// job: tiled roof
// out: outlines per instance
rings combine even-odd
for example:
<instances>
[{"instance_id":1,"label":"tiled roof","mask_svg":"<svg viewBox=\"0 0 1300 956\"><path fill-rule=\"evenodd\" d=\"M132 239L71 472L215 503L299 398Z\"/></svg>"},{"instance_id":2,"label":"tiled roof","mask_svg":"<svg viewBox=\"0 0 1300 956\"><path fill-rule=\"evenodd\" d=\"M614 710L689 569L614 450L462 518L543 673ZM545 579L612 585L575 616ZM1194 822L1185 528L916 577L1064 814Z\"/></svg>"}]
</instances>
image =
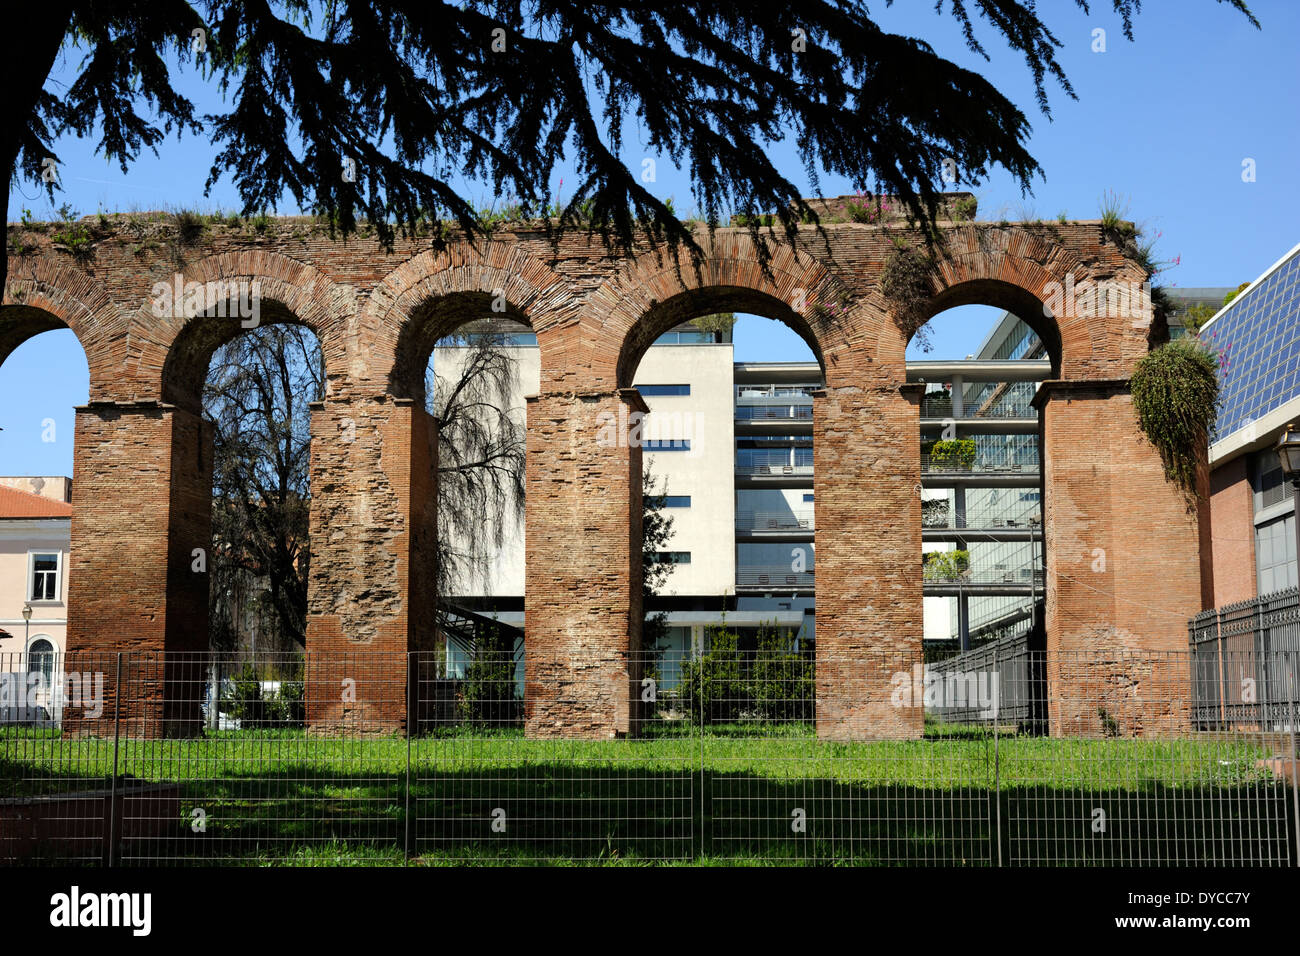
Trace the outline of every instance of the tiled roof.
<instances>
[{"instance_id":1,"label":"tiled roof","mask_svg":"<svg viewBox=\"0 0 1300 956\"><path fill-rule=\"evenodd\" d=\"M13 518L53 518L70 517L72 509L70 504L0 485L0 519Z\"/></svg>"}]
</instances>

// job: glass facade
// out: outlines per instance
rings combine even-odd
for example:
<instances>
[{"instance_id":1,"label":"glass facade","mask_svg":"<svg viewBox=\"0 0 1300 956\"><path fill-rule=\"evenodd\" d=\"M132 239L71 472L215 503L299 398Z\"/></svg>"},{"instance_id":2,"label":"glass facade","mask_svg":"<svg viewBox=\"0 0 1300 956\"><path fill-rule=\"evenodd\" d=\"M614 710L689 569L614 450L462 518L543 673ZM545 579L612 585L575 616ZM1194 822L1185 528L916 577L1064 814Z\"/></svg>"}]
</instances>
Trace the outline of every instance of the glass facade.
<instances>
[{"instance_id":1,"label":"glass facade","mask_svg":"<svg viewBox=\"0 0 1300 956\"><path fill-rule=\"evenodd\" d=\"M1221 401L1211 443L1224 438L1300 395L1300 247L1259 282L1232 301L1229 308L1206 325L1197 338L1218 356Z\"/></svg>"}]
</instances>

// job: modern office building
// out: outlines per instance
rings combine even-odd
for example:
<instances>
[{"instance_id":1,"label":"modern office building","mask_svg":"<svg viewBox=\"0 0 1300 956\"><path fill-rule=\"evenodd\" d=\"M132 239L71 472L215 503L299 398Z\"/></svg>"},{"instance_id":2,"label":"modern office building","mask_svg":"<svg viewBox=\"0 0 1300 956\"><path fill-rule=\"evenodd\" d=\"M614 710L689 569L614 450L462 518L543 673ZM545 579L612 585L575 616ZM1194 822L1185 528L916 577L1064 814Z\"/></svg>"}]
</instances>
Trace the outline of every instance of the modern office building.
<instances>
[{"instance_id":1,"label":"modern office building","mask_svg":"<svg viewBox=\"0 0 1300 956\"><path fill-rule=\"evenodd\" d=\"M815 533L813 395L822 385L821 370L815 362L736 363L729 331L702 331L688 322L664 334L645 354L633 379L649 410L642 428L644 462L673 522L673 535L659 559L674 568L647 611L666 615L665 662L706 649L710 627L722 625L741 634L742 644L756 640L760 629L782 634L805 648L815 642ZM928 384L922 410L924 552L950 552L947 560L928 559L925 571L925 638L961 644L1028 626L1043 592L1040 483L1036 413L1029 403L1036 383L1051 372L1040 342L1025 324L1008 314L999 321L976 356L964 362L909 362L909 379ZM452 603L516 627L523 627L524 545L522 521L510 531L488 577L451 596ZM536 388L540 369L533 335L518 329L498 341L516 361L518 394L510 399L512 411L523 416L523 396ZM437 377L453 381L467 354L464 337L435 349L434 366Z\"/></svg>"},{"instance_id":2,"label":"modern office building","mask_svg":"<svg viewBox=\"0 0 1300 956\"><path fill-rule=\"evenodd\" d=\"M926 639L954 639L959 646L1030 628L1043 595L1041 471L1039 459L1037 410L1031 404L1038 382L1051 374L1045 347L1027 324L1006 312L994 324L978 350L966 360L951 362L908 362L908 377L928 385L922 403L923 537L925 553Z\"/></svg>"},{"instance_id":3,"label":"modern office building","mask_svg":"<svg viewBox=\"0 0 1300 956\"><path fill-rule=\"evenodd\" d=\"M1293 489L1283 478L1274 446L1286 427L1300 423L1300 247L1296 245L1203 325L1197 338L1219 358L1220 403L1209 447L1211 532L1215 607L1297 586Z\"/></svg>"}]
</instances>

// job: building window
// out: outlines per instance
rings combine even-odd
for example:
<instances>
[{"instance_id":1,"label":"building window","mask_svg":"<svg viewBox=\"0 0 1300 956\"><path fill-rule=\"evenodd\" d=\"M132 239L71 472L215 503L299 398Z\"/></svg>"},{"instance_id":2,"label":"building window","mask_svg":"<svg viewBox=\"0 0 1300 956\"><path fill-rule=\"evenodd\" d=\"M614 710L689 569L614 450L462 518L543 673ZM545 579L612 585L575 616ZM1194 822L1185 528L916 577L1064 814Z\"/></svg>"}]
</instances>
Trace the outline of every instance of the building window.
<instances>
[{"instance_id":1,"label":"building window","mask_svg":"<svg viewBox=\"0 0 1300 956\"><path fill-rule=\"evenodd\" d=\"M691 443L689 439L665 439L663 440L650 440L643 443L643 450L652 452L669 451L690 451Z\"/></svg>"},{"instance_id":2,"label":"building window","mask_svg":"<svg viewBox=\"0 0 1300 956\"><path fill-rule=\"evenodd\" d=\"M1297 569L1295 549L1295 535L1294 514L1256 527L1257 586L1259 594L1271 594L1297 585Z\"/></svg>"},{"instance_id":3,"label":"building window","mask_svg":"<svg viewBox=\"0 0 1300 956\"><path fill-rule=\"evenodd\" d=\"M664 497L663 502L663 507L668 508L687 508L691 507L691 496L687 495L669 495Z\"/></svg>"},{"instance_id":4,"label":"building window","mask_svg":"<svg viewBox=\"0 0 1300 956\"><path fill-rule=\"evenodd\" d=\"M691 394L690 384L647 384L635 386L643 396L685 396Z\"/></svg>"},{"instance_id":5,"label":"building window","mask_svg":"<svg viewBox=\"0 0 1300 956\"><path fill-rule=\"evenodd\" d=\"M1257 513L1291 498L1294 492L1290 483L1286 481L1276 452L1269 449L1252 456L1251 469L1252 488L1254 495L1254 509Z\"/></svg>"},{"instance_id":6,"label":"building window","mask_svg":"<svg viewBox=\"0 0 1300 956\"><path fill-rule=\"evenodd\" d=\"M31 584L28 601L59 601L59 553L44 553L32 552L31 557Z\"/></svg>"},{"instance_id":7,"label":"building window","mask_svg":"<svg viewBox=\"0 0 1300 956\"><path fill-rule=\"evenodd\" d=\"M677 551L661 551L655 553L654 562L661 564L687 564L691 563L691 552Z\"/></svg>"},{"instance_id":8,"label":"building window","mask_svg":"<svg viewBox=\"0 0 1300 956\"><path fill-rule=\"evenodd\" d=\"M54 661L54 646L51 641L44 637L38 636L31 641L28 647L27 662L27 669L29 673L39 673L42 677L42 686L49 687L52 678Z\"/></svg>"}]
</instances>

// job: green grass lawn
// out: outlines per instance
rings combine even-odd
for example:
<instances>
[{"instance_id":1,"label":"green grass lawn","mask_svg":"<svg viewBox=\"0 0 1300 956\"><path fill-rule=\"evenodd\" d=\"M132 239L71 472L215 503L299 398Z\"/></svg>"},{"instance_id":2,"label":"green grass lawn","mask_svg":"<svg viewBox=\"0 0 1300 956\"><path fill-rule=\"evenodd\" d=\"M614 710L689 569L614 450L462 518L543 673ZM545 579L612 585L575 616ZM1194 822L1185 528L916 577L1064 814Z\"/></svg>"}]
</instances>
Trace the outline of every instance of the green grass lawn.
<instances>
[{"instance_id":1,"label":"green grass lawn","mask_svg":"<svg viewBox=\"0 0 1300 956\"><path fill-rule=\"evenodd\" d=\"M215 733L197 740L121 740L117 766L126 781L177 782L180 792L179 817L152 828L155 835L123 843L122 862L170 861L300 865L446 863L740 863L971 864L1031 862L1065 864L1267 862L1291 857L1290 790L1257 763L1272 751L1239 739L1060 739L992 735L982 728L929 726L922 740L843 743L817 740L808 724L714 726L658 725L643 739L598 741L530 740L517 731L471 731L415 738L409 743L400 737L324 738L292 730ZM115 758L112 740L61 740L55 732L8 731L0 736L0 796L62 793L108 784ZM192 832L195 809L206 817L205 832ZM134 811L128 785L124 805L128 819Z\"/></svg>"}]
</instances>

